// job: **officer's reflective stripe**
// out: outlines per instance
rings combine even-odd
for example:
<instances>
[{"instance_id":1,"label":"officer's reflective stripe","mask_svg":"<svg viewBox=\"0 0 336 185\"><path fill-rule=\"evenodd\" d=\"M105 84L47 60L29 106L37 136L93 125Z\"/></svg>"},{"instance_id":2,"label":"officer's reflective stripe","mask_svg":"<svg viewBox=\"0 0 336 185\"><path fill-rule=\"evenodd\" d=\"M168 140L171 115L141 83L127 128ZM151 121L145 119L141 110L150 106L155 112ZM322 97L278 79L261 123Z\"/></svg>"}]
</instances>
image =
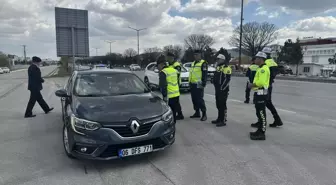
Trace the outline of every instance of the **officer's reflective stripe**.
<instances>
[{"instance_id":1,"label":"officer's reflective stripe","mask_svg":"<svg viewBox=\"0 0 336 185\"><path fill-rule=\"evenodd\" d=\"M175 73L169 73L165 75L168 77L169 77L177 75L179 73L173 72Z\"/></svg>"},{"instance_id":2,"label":"officer's reflective stripe","mask_svg":"<svg viewBox=\"0 0 336 185\"><path fill-rule=\"evenodd\" d=\"M166 83L173 86L177 86L179 84L177 83L168 82Z\"/></svg>"},{"instance_id":3,"label":"officer's reflective stripe","mask_svg":"<svg viewBox=\"0 0 336 185\"><path fill-rule=\"evenodd\" d=\"M168 97L170 95L173 95L179 93L179 91L169 91L168 93Z\"/></svg>"},{"instance_id":4,"label":"officer's reflective stripe","mask_svg":"<svg viewBox=\"0 0 336 185\"><path fill-rule=\"evenodd\" d=\"M257 95L267 95L268 91L268 89L257 89L256 93L257 91Z\"/></svg>"}]
</instances>

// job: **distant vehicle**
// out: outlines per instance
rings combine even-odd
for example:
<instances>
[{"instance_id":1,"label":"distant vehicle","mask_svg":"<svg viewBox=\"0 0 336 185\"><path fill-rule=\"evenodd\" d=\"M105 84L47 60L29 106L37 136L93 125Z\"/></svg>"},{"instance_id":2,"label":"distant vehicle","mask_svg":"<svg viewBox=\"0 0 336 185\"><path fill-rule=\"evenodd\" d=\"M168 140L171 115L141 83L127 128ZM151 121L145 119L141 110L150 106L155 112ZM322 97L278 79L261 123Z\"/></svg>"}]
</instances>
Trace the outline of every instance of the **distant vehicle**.
<instances>
[{"instance_id":1,"label":"distant vehicle","mask_svg":"<svg viewBox=\"0 0 336 185\"><path fill-rule=\"evenodd\" d=\"M144 82L150 87L158 88L159 86L159 71L156 66L156 62L152 62L147 65L145 69L145 73ZM189 73L182 65L181 68L181 79L180 90L183 91L188 91L190 90L189 81Z\"/></svg>"},{"instance_id":2,"label":"distant vehicle","mask_svg":"<svg viewBox=\"0 0 336 185\"><path fill-rule=\"evenodd\" d=\"M280 74L286 74L293 75L293 72L291 68L287 66L279 65L278 69Z\"/></svg>"},{"instance_id":3,"label":"distant vehicle","mask_svg":"<svg viewBox=\"0 0 336 185\"><path fill-rule=\"evenodd\" d=\"M10 69L7 67L3 67L2 69L4 73L10 73Z\"/></svg>"},{"instance_id":4,"label":"distant vehicle","mask_svg":"<svg viewBox=\"0 0 336 185\"><path fill-rule=\"evenodd\" d=\"M137 64L131 64L129 67L130 71L137 71L141 70L141 67Z\"/></svg>"},{"instance_id":5,"label":"distant vehicle","mask_svg":"<svg viewBox=\"0 0 336 185\"><path fill-rule=\"evenodd\" d=\"M109 68L104 64L100 64L96 65L93 65L92 70L99 70L104 69L102 70L107 69Z\"/></svg>"},{"instance_id":6,"label":"distant vehicle","mask_svg":"<svg viewBox=\"0 0 336 185\"><path fill-rule=\"evenodd\" d=\"M2 68L0 68L0 74L3 74L4 72Z\"/></svg>"},{"instance_id":7,"label":"distant vehicle","mask_svg":"<svg viewBox=\"0 0 336 185\"><path fill-rule=\"evenodd\" d=\"M210 82L213 78L214 74L216 70L216 68L210 65L208 67L208 79ZM190 62L183 64L183 67L187 69L189 71L191 67L192 63L193 62Z\"/></svg>"},{"instance_id":8,"label":"distant vehicle","mask_svg":"<svg viewBox=\"0 0 336 185\"><path fill-rule=\"evenodd\" d=\"M60 97L61 101L63 124L63 144L66 155L71 158L80 158L102 160L107 160L131 156L163 150L172 145L175 140L175 124L173 120L173 114L169 106L159 97L149 89L137 75L127 70L109 69L111 70L98 70L76 71L72 74L64 88L56 91L56 96Z\"/></svg>"}]
</instances>

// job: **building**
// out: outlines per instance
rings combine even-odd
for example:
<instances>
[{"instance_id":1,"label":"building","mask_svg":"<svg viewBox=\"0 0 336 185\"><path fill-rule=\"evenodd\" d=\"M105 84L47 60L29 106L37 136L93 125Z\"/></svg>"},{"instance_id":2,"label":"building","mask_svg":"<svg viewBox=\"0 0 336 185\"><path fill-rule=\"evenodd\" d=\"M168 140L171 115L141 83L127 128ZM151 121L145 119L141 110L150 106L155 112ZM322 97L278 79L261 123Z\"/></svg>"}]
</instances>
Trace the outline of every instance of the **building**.
<instances>
[{"instance_id":1,"label":"building","mask_svg":"<svg viewBox=\"0 0 336 185\"><path fill-rule=\"evenodd\" d=\"M320 76L322 74L321 71L322 70L324 66L319 64L311 63L304 63L298 66L298 73L299 75L310 76ZM296 71L297 65L289 65L289 66L292 70L295 75Z\"/></svg>"},{"instance_id":2,"label":"building","mask_svg":"<svg viewBox=\"0 0 336 185\"><path fill-rule=\"evenodd\" d=\"M329 64L329 59L333 58L336 52L336 38L322 38L306 37L300 40L300 44L303 50L303 64L307 68L299 68L299 70L301 69L307 71L312 71L311 75L315 75L315 73L319 68L320 70L320 75L327 76L332 72L336 70L336 65L334 64ZM299 71L299 73L308 73L303 71Z\"/></svg>"},{"instance_id":3,"label":"building","mask_svg":"<svg viewBox=\"0 0 336 185\"><path fill-rule=\"evenodd\" d=\"M278 57L278 52L280 52L282 47L283 46L278 44L274 44L269 46L272 50L271 56L276 62Z\"/></svg>"}]
</instances>

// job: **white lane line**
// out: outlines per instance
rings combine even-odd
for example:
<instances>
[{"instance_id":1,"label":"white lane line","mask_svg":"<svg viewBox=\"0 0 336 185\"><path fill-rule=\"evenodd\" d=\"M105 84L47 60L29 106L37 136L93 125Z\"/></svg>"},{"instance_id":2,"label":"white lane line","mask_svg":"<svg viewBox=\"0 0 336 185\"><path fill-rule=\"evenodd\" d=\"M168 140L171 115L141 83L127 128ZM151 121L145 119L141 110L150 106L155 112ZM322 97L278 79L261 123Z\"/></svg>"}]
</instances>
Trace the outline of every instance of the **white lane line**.
<instances>
[{"instance_id":1,"label":"white lane line","mask_svg":"<svg viewBox=\"0 0 336 185\"><path fill-rule=\"evenodd\" d=\"M276 109L283 112L291 113L292 114L296 114L296 112L290 110L278 108ZM243 101L234 99L228 99L229 101L243 103ZM216 97L213 95L209 94L205 94L205 95L213 97Z\"/></svg>"}]
</instances>

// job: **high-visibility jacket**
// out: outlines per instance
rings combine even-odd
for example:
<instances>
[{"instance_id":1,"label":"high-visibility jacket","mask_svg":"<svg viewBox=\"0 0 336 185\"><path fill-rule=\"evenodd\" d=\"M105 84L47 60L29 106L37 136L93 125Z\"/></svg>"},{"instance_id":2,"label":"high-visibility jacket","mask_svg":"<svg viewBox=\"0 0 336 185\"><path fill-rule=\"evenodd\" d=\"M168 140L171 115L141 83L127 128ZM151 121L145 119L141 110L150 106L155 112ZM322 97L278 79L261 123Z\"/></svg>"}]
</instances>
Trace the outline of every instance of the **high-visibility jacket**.
<instances>
[{"instance_id":1,"label":"high-visibility jacket","mask_svg":"<svg viewBox=\"0 0 336 185\"><path fill-rule=\"evenodd\" d=\"M257 70L259 67L259 66L255 64L251 64L248 69L246 73L246 75L249 79L249 83L250 82L252 83Z\"/></svg>"},{"instance_id":2,"label":"high-visibility jacket","mask_svg":"<svg viewBox=\"0 0 336 185\"><path fill-rule=\"evenodd\" d=\"M269 86L270 80L270 72L269 67L265 64L264 64L258 68L253 81L253 85L254 84L258 87L254 87L253 90L264 90L259 92L258 91L258 95L265 95L267 94L267 90Z\"/></svg>"},{"instance_id":3,"label":"high-visibility jacket","mask_svg":"<svg viewBox=\"0 0 336 185\"><path fill-rule=\"evenodd\" d=\"M179 62L175 61L171 66L176 69L176 67L181 67L181 64ZM180 71L177 72L180 73Z\"/></svg>"},{"instance_id":4,"label":"high-visibility jacket","mask_svg":"<svg viewBox=\"0 0 336 185\"><path fill-rule=\"evenodd\" d=\"M195 61L194 61L191 66L189 74L189 82L192 83L201 83L202 81L202 67L203 63L207 62L204 60L202 60L196 63Z\"/></svg>"},{"instance_id":5,"label":"high-visibility jacket","mask_svg":"<svg viewBox=\"0 0 336 185\"><path fill-rule=\"evenodd\" d=\"M164 72L166 76L167 86L167 90L168 98L172 98L180 96L179 86L178 79L178 75L177 70L171 67L167 67L163 69L162 68L162 72Z\"/></svg>"},{"instance_id":6,"label":"high-visibility jacket","mask_svg":"<svg viewBox=\"0 0 336 185\"><path fill-rule=\"evenodd\" d=\"M265 64L269 67L270 73L270 84L272 84L273 83L276 76L278 72L278 64L272 59L267 59L265 62Z\"/></svg>"}]
</instances>

